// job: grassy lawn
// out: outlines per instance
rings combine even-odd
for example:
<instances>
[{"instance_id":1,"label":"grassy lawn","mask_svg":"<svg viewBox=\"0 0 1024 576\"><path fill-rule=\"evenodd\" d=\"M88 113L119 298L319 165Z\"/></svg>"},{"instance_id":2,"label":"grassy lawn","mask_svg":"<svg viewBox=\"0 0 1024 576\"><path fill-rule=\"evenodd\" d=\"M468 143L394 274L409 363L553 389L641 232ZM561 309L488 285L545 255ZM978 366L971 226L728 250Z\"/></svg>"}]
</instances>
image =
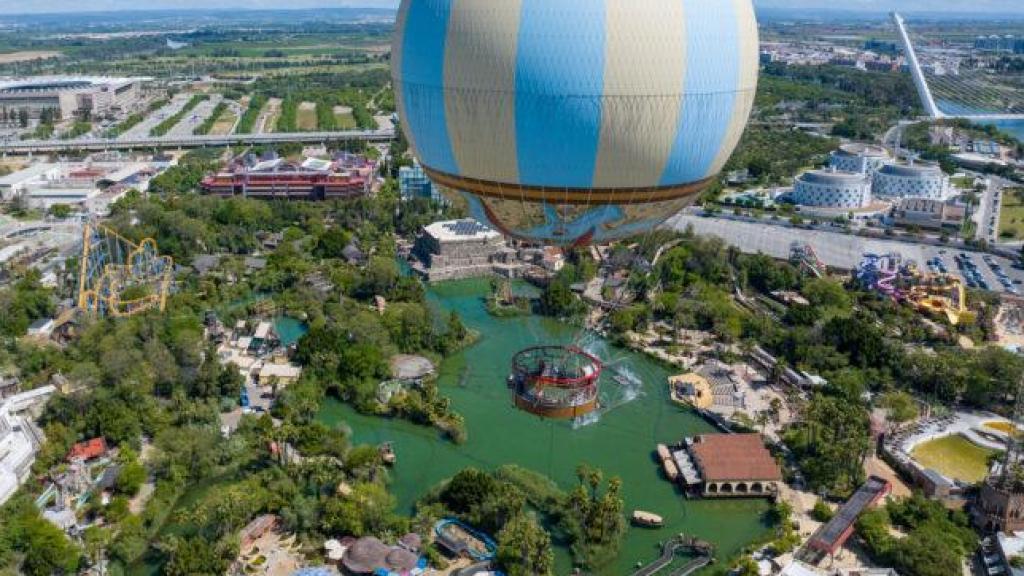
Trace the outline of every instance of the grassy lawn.
<instances>
[{"instance_id":1,"label":"grassy lawn","mask_svg":"<svg viewBox=\"0 0 1024 576\"><path fill-rule=\"evenodd\" d=\"M961 178L955 178L951 179L951 184L960 189L968 190L973 188L974 179L970 177L963 177Z\"/></svg>"},{"instance_id":2,"label":"grassy lawn","mask_svg":"<svg viewBox=\"0 0 1024 576\"><path fill-rule=\"evenodd\" d=\"M1007 189L1002 196L1002 206L999 227L999 236L1002 238L1014 238L1019 239L1024 238L1024 189Z\"/></svg>"},{"instance_id":3,"label":"grassy lawn","mask_svg":"<svg viewBox=\"0 0 1024 576\"><path fill-rule=\"evenodd\" d=\"M990 458L996 451L978 446L958 435L953 435L923 443L915 448L912 455L918 462L927 468L932 468L949 477L968 482L975 482L983 480L988 471L988 463Z\"/></svg>"},{"instance_id":4,"label":"grassy lawn","mask_svg":"<svg viewBox=\"0 0 1024 576\"><path fill-rule=\"evenodd\" d=\"M261 114L266 114L266 121L261 132L266 133L276 132L278 120L280 118L281 110L281 100L276 98L271 98L264 107L264 108Z\"/></svg>"},{"instance_id":5,"label":"grassy lawn","mask_svg":"<svg viewBox=\"0 0 1024 576\"><path fill-rule=\"evenodd\" d=\"M229 134L233 129L236 119L236 114L229 109L226 109L218 118L211 129L209 134L218 135L222 135Z\"/></svg>"},{"instance_id":6,"label":"grassy lawn","mask_svg":"<svg viewBox=\"0 0 1024 576\"><path fill-rule=\"evenodd\" d=\"M333 110L338 130L352 130L357 128L357 123L352 113L352 108L345 106L335 106Z\"/></svg>"},{"instance_id":7,"label":"grassy lawn","mask_svg":"<svg viewBox=\"0 0 1024 576\"><path fill-rule=\"evenodd\" d=\"M992 421L984 423L984 427L1006 434L1016 433L1016 435L1020 435L1021 431L1017 426L1010 422L1004 421Z\"/></svg>"},{"instance_id":8,"label":"grassy lawn","mask_svg":"<svg viewBox=\"0 0 1024 576\"><path fill-rule=\"evenodd\" d=\"M299 130L306 131L311 131L316 130L318 125L316 108L317 104L313 102L303 102L298 106L296 118L296 124Z\"/></svg>"}]
</instances>

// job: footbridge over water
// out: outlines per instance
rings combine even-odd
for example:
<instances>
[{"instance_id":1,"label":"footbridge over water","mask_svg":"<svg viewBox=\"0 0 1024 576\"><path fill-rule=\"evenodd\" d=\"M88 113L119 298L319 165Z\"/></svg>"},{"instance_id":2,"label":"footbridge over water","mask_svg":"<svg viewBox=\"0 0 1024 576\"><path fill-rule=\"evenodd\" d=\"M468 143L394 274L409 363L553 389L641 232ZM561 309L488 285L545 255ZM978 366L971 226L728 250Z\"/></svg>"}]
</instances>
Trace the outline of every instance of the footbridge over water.
<instances>
[{"instance_id":1,"label":"footbridge over water","mask_svg":"<svg viewBox=\"0 0 1024 576\"><path fill-rule=\"evenodd\" d=\"M712 545L693 537L688 537L680 534L662 545L662 552L658 559L638 569L630 576L652 576L656 575L673 576L688 576L714 562ZM680 552L694 557L689 562L672 570L663 572L667 568L674 562Z\"/></svg>"},{"instance_id":2,"label":"footbridge over water","mask_svg":"<svg viewBox=\"0 0 1024 576\"><path fill-rule=\"evenodd\" d=\"M951 72L936 76L931 85L905 22L899 13L893 11L892 15L915 86L926 114L933 119L947 118L968 120L973 122L1024 121L1024 111L1020 111L1024 106L1024 102L1007 102L1005 92L999 87L990 85L983 79L960 77L959 70L955 75ZM1002 101L1008 110L997 112L960 112L943 110L940 106L943 102L943 98L937 98L933 88L933 83L939 83L943 94L956 99L958 106L965 109L985 110L994 101Z\"/></svg>"},{"instance_id":3,"label":"footbridge over water","mask_svg":"<svg viewBox=\"0 0 1024 576\"><path fill-rule=\"evenodd\" d=\"M906 58L906 62L926 114L933 119L949 118L968 120L975 122L991 122L1024 120L1024 111L1018 112L1024 106L1024 102L1008 102L998 88L976 79L959 78L959 73L937 76L933 83L940 82L942 90L947 95L955 96L959 108L982 110L989 107L991 101L1003 101L1008 110L1004 112L982 113L966 113L948 112L941 109L942 98L937 98L918 53L911 40L910 35L902 16L897 12L893 12L892 17Z\"/></svg>"}]
</instances>

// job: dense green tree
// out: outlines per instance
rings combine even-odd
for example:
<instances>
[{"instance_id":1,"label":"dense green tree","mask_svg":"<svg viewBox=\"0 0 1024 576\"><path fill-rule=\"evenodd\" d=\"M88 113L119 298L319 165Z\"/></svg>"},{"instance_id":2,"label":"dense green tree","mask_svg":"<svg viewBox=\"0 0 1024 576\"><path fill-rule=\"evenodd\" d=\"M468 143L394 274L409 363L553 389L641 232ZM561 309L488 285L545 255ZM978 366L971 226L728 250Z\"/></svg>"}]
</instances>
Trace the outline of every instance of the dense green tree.
<instances>
[{"instance_id":1,"label":"dense green tree","mask_svg":"<svg viewBox=\"0 0 1024 576\"><path fill-rule=\"evenodd\" d=\"M51 297L52 291L40 284L41 274L35 269L28 270L8 288L0 289L0 335L9 336L23 336L30 324L36 320L52 315L55 307Z\"/></svg>"},{"instance_id":2,"label":"dense green tree","mask_svg":"<svg viewBox=\"0 0 1024 576\"><path fill-rule=\"evenodd\" d=\"M602 492L602 473L597 469L584 465L577 467L578 484L569 494L565 504L563 521L564 527L571 536L573 555L591 568L605 564L616 556L626 526L621 495L622 482L619 478L611 478Z\"/></svg>"},{"instance_id":3,"label":"dense green tree","mask_svg":"<svg viewBox=\"0 0 1024 576\"><path fill-rule=\"evenodd\" d=\"M866 512L858 521L857 530L873 558L882 564L892 566L902 574L913 576L936 576L959 573L963 560L973 553L977 545L977 538L964 511L949 511L940 502L928 499L919 493L913 496L891 503L884 509ZM890 522L907 534L904 538L893 538L890 529Z\"/></svg>"},{"instance_id":4,"label":"dense green tree","mask_svg":"<svg viewBox=\"0 0 1024 576\"><path fill-rule=\"evenodd\" d=\"M226 572L237 555L238 551L237 542L229 539L211 542L204 538L198 537L190 538L172 538L166 547L169 551L169 559L162 572L168 576L219 576Z\"/></svg>"},{"instance_id":5,"label":"dense green tree","mask_svg":"<svg viewBox=\"0 0 1024 576\"><path fill-rule=\"evenodd\" d=\"M21 571L30 576L49 576L76 573L79 563L80 551L65 535L59 528L41 517L31 502L27 501L17 502L6 510L11 512L10 516L5 515L5 521L12 523L7 529L15 548L20 551L23 556Z\"/></svg>"},{"instance_id":6,"label":"dense green tree","mask_svg":"<svg viewBox=\"0 0 1024 576\"><path fill-rule=\"evenodd\" d=\"M839 495L849 495L863 480L864 473L861 465L870 448L868 413L859 400L831 396L819 393L814 396L805 411L802 423L788 429L785 434L785 441L793 451L800 467L811 486L816 489L824 489Z\"/></svg>"},{"instance_id":7,"label":"dense green tree","mask_svg":"<svg viewBox=\"0 0 1024 576\"><path fill-rule=\"evenodd\" d=\"M350 234L344 230L338 227L329 227L317 237L314 252L317 257L336 259L343 258L345 248L348 246L352 239Z\"/></svg>"},{"instance_id":8,"label":"dense green tree","mask_svg":"<svg viewBox=\"0 0 1024 576\"><path fill-rule=\"evenodd\" d=\"M134 496L138 493L146 479L147 473L144 465L136 460L133 460L123 465L117 479L116 486L118 493L128 496Z\"/></svg>"},{"instance_id":9,"label":"dense green tree","mask_svg":"<svg viewBox=\"0 0 1024 576\"><path fill-rule=\"evenodd\" d=\"M347 497L333 497L324 502L322 516L322 528L326 533L351 534L356 536L382 534L393 529L398 520L393 513L396 504L394 496L390 494L384 486L376 483L360 483L353 486L353 493Z\"/></svg>"},{"instance_id":10,"label":"dense green tree","mask_svg":"<svg viewBox=\"0 0 1024 576\"><path fill-rule=\"evenodd\" d=\"M496 559L508 576L550 576L553 572L554 558L550 536L538 523L533 514L522 513L513 517L498 534L498 550Z\"/></svg>"}]
</instances>

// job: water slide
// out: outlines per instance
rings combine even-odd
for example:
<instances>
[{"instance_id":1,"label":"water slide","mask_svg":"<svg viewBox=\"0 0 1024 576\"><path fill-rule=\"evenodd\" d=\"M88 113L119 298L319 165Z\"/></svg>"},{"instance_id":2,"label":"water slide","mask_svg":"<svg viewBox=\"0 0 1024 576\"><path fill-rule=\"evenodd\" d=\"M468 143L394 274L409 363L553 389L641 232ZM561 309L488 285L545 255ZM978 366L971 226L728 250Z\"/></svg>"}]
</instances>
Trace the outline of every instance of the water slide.
<instances>
[{"instance_id":1,"label":"water slide","mask_svg":"<svg viewBox=\"0 0 1024 576\"><path fill-rule=\"evenodd\" d=\"M900 293L894 284L897 278L897 273L895 272L882 270L875 286L879 292L886 296L895 298L899 297Z\"/></svg>"}]
</instances>

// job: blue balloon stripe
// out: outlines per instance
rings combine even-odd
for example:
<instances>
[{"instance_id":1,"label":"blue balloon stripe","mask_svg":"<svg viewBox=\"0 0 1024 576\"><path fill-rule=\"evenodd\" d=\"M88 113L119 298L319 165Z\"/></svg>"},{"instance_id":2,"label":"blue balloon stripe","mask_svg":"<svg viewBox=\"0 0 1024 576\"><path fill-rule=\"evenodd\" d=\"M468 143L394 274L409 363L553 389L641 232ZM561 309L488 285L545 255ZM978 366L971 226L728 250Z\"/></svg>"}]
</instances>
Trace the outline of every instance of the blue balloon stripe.
<instances>
[{"instance_id":1,"label":"blue balloon stripe","mask_svg":"<svg viewBox=\"0 0 1024 576\"><path fill-rule=\"evenodd\" d=\"M684 0L684 15L686 19L687 57L680 122L673 150L661 180L662 185L701 180L707 176L722 146L732 118L739 79L739 39L735 4L730 0Z\"/></svg>"},{"instance_id":2,"label":"blue balloon stripe","mask_svg":"<svg viewBox=\"0 0 1024 576\"><path fill-rule=\"evenodd\" d=\"M600 136L604 83L606 33L605 0L523 0L516 61L516 129L519 172L523 184L585 188L592 186ZM573 28L570 33L565 27L570 21Z\"/></svg>"},{"instance_id":3,"label":"blue balloon stripe","mask_svg":"<svg viewBox=\"0 0 1024 576\"><path fill-rule=\"evenodd\" d=\"M457 174L459 170L452 148L448 131L445 104L444 81L445 48L453 0L415 0L410 3L404 34L402 64L403 91L402 95L406 117L402 119L415 136L416 151L424 164L448 173Z\"/></svg>"}]
</instances>

